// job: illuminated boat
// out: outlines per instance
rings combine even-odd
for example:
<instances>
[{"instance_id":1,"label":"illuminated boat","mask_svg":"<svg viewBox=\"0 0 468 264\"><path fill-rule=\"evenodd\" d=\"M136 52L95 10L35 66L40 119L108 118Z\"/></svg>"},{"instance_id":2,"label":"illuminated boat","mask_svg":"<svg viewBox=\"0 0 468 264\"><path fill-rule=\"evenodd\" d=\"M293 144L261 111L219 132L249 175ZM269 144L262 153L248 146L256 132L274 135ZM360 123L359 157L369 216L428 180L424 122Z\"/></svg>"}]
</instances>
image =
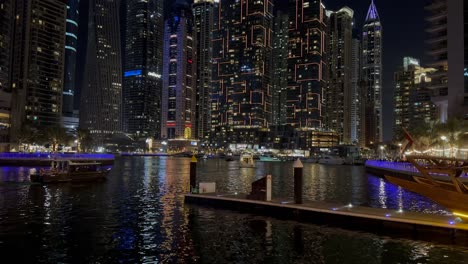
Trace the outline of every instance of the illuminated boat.
<instances>
[{"instance_id":1,"label":"illuminated boat","mask_svg":"<svg viewBox=\"0 0 468 264\"><path fill-rule=\"evenodd\" d=\"M110 171L110 168L104 168L100 163L94 162L73 162L69 160L59 160L57 161L52 161L50 169L46 170L45 169L41 169L37 172L30 175L31 182L44 183L78 182L89 181L94 181L105 180Z\"/></svg>"},{"instance_id":2,"label":"illuminated boat","mask_svg":"<svg viewBox=\"0 0 468 264\"><path fill-rule=\"evenodd\" d=\"M468 221L468 160L442 157L422 156L407 156L407 160L413 164L415 168L419 171L420 175L412 175L408 177L384 176L388 181L409 190L427 197L441 205L452 211L454 215L458 216Z\"/></svg>"},{"instance_id":3,"label":"illuminated boat","mask_svg":"<svg viewBox=\"0 0 468 264\"><path fill-rule=\"evenodd\" d=\"M253 154L249 153L243 153L240 157L239 163L239 167L242 168L255 168L255 162L253 156Z\"/></svg>"}]
</instances>

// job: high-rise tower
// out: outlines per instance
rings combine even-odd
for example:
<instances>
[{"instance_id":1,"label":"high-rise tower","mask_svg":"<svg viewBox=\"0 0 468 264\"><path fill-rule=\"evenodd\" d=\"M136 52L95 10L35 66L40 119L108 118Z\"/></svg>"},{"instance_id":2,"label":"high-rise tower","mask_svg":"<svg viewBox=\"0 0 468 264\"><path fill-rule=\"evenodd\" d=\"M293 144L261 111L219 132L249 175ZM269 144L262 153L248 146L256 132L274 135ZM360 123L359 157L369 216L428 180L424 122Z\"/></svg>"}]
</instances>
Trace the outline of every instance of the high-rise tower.
<instances>
[{"instance_id":1,"label":"high-rise tower","mask_svg":"<svg viewBox=\"0 0 468 264\"><path fill-rule=\"evenodd\" d=\"M432 80L431 87L433 96L432 99L437 106L438 112L438 117L441 122L446 122L447 118L454 117L468 118L468 50L466 42L468 33L468 3L465 1L439 0L432 0L427 3L426 10L430 13L426 19L429 25L426 30L429 35L428 43L430 48L427 53L432 57L432 61L429 66L438 69L435 73L431 75Z\"/></svg>"},{"instance_id":2,"label":"high-rise tower","mask_svg":"<svg viewBox=\"0 0 468 264\"><path fill-rule=\"evenodd\" d=\"M13 45L13 57L11 81L12 98L12 135L17 135L23 123L28 122L40 127L59 125L62 111L62 92L64 72L65 35L66 15L66 6L64 1L58 0L16 0Z\"/></svg>"},{"instance_id":3,"label":"high-rise tower","mask_svg":"<svg viewBox=\"0 0 468 264\"><path fill-rule=\"evenodd\" d=\"M162 1L156 0L145 1L135 0L127 0L125 4L125 22L124 74L123 79L123 117L124 131L138 137L160 137L162 77L162 70L163 58L162 58L164 26Z\"/></svg>"},{"instance_id":4,"label":"high-rise tower","mask_svg":"<svg viewBox=\"0 0 468 264\"><path fill-rule=\"evenodd\" d=\"M338 133L340 137L340 142L349 144L352 143L351 134L351 123L353 98L352 79L352 58L353 53L352 48L352 36L354 11L347 6L335 12L329 12L328 35L329 35L328 48L328 65L327 69L328 75L328 87L325 94L326 102L327 127L332 130Z\"/></svg>"},{"instance_id":5,"label":"high-rise tower","mask_svg":"<svg viewBox=\"0 0 468 264\"><path fill-rule=\"evenodd\" d=\"M202 140L208 140L211 128L211 103L212 59L213 55L212 44L212 36L215 7L215 0L195 0L195 1L192 7L194 18L194 31L197 40L195 50L197 58L196 77L197 96L196 127L196 137Z\"/></svg>"},{"instance_id":6,"label":"high-rise tower","mask_svg":"<svg viewBox=\"0 0 468 264\"><path fill-rule=\"evenodd\" d=\"M219 10L215 23L213 45L213 70L212 125L215 132L215 137L223 141L227 141L226 134L233 134L238 143L249 143L255 141L249 136L256 131L269 126L271 119L271 93L270 68L273 7L272 0L250 0L228 1L220 1Z\"/></svg>"},{"instance_id":7,"label":"high-rise tower","mask_svg":"<svg viewBox=\"0 0 468 264\"><path fill-rule=\"evenodd\" d=\"M166 21L165 26L163 59L164 57L163 78L162 107L162 114L161 137L170 139L179 138L191 139L195 137L196 86L196 77L195 36L193 26L193 19L191 9L185 5L176 5L172 14Z\"/></svg>"},{"instance_id":8,"label":"high-rise tower","mask_svg":"<svg viewBox=\"0 0 468 264\"><path fill-rule=\"evenodd\" d=\"M383 127L382 112L383 114L382 101L383 83L382 78L383 74L382 63L382 51L383 29L378 12L373 0L372 1L368 11L362 32L362 56L361 60L362 72L361 76L362 80L361 85L361 130L360 141L361 145L366 146L372 145L383 141Z\"/></svg>"},{"instance_id":9,"label":"high-rise tower","mask_svg":"<svg viewBox=\"0 0 468 264\"><path fill-rule=\"evenodd\" d=\"M322 127L322 115L324 99L323 95L326 84L325 80L326 72L326 20L325 8L321 1L303 0L305 1L289 1L289 14L291 18L289 25L289 41L288 50L289 54L288 65L288 80L287 107L287 123L297 128L304 129L318 128Z\"/></svg>"},{"instance_id":10,"label":"high-rise tower","mask_svg":"<svg viewBox=\"0 0 468 264\"><path fill-rule=\"evenodd\" d=\"M402 128L407 129L436 119L436 113L435 105L431 101L431 92L428 87L431 82L429 75L437 70L433 68L424 68L419 65L419 60L409 57L405 57L403 61L403 65L398 72L395 73L395 84L394 107L395 118L393 128L395 135L401 134Z\"/></svg>"},{"instance_id":11,"label":"high-rise tower","mask_svg":"<svg viewBox=\"0 0 468 264\"><path fill-rule=\"evenodd\" d=\"M122 131L121 122L122 80L120 41L118 0L90 0L88 16L89 20L88 27L88 40L85 79L81 94L80 113L80 127L88 130L99 138L112 135L114 133Z\"/></svg>"},{"instance_id":12,"label":"high-rise tower","mask_svg":"<svg viewBox=\"0 0 468 264\"><path fill-rule=\"evenodd\" d=\"M12 49L12 44L14 16L14 0L4 0L0 6L0 79L0 151L9 151L8 143L10 142L9 136L11 123L10 119L11 109L11 89L10 80L11 76L12 56L11 57Z\"/></svg>"},{"instance_id":13,"label":"high-rise tower","mask_svg":"<svg viewBox=\"0 0 468 264\"><path fill-rule=\"evenodd\" d=\"M273 43L271 63L272 68L271 72L272 76L271 78L272 86L272 124L277 126L280 125L284 125L286 122L287 112L286 106L287 87L288 83L287 79L288 73L288 34L289 18L288 14L278 11L274 18L273 25L273 35L272 39Z\"/></svg>"},{"instance_id":14,"label":"high-rise tower","mask_svg":"<svg viewBox=\"0 0 468 264\"><path fill-rule=\"evenodd\" d=\"M7 91L11 90L10 84L11 62L11 54L13 30L14 14L14 0L5 0L0 5L0 56L0 91Z\"/></svg>"},{"instance_id":15,"label":"high-rise tower","mask_svg":"<svg viewBox=\"0 0 468 264\"><path fill-rule=\"evenodd\" d=\"M74 108L74 99L76 87L76 60L78 40L78 33L79 11L79 4L80 0L67 0L66 38L65 53L65 66L63 92L63 103L62 112L63 116L68 117L72 117Z\"/></svg>"},{"instance_id":16,"label":"high-rise tower","mask_svg":"<svg viewBox=\"0 0 468 264\"><path fill-rule=\"evenodd\" d=\"M351 70L352 101L351 108L351 127L350 131L351 141L354 144L359 142L360 120L360 100L361 102L360 93L360 79L361 69L360 65L361 55L361 43L359 38L359 34L354 30L353 35L351 51L352 55Z\"/></svg>"}]
</instances>

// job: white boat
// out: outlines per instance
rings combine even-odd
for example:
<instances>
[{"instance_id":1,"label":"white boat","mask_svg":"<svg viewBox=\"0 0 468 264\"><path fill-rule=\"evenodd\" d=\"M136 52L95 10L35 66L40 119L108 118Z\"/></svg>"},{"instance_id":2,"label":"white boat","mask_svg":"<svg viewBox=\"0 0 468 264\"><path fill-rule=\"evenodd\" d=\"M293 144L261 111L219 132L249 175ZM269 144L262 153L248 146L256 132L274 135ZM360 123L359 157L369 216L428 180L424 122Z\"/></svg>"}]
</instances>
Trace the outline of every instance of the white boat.
<instances>
[{"instance_id":1,"label":"white boat","mask_svg":"<svg viewBox=\"0 0 468 264\"><path fill-rule=\"evenodd\" d=\"M249 153L243 153L240 157L239 163L239 167L242 168L255 168L255 162L253 156L253 154Z\"/></svg>"},{"instance_id":2,"label":"white boat","mask_svg":"<svg viewBox=\"0 0 468 264\"><path fill-rule=\"evenodd\" d=\"M325 155L320 158L319 157L318 163L321 164L326 164L341 165L345 164L345 160L343 158L336 156L329 155Z\"/></svg>"}]
</instances>

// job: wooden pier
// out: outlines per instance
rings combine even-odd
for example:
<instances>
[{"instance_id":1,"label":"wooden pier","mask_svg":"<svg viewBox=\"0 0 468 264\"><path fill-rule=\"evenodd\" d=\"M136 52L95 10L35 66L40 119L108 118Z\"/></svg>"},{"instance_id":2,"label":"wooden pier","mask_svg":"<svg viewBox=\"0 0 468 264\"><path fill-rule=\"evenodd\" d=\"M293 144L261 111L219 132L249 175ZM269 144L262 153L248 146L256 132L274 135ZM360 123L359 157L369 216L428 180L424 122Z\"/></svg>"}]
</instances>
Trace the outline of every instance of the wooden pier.
<instances>
[{"instance_id":1,"label":"wooden pier","mask_svg":"<svg viewBox=\"0 0 468 264\"><path fill-rule=\"evenodd\" d=\"M296 220L302 222L309 222L320 225L332 226L347 229L365 231L393 237L399 237L436 242L447 244L456 244L468 246L468 224L456 220L454 216L447 216L405 211L401 211L360 206L306 201L302 204L296 204L292 201L283 201L279 200L265 201L252 200L246 199L246 195L213 194L185 194L185 202L195 204L206 205L229 210L236 210L244 212L258 214L288 220Z\"/></svg>"}]
</instances>

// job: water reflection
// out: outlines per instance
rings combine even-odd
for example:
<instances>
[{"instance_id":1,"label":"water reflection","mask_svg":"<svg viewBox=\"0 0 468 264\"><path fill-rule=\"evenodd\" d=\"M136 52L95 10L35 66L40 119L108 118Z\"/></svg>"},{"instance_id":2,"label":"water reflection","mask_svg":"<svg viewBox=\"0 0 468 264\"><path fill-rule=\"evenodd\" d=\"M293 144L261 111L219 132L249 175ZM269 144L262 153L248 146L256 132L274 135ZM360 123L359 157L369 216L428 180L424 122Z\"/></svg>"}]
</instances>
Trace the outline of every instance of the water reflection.
<instances>
[{"instance_id":1,"label":"water reflection","mask_svg":"<svg viewBox=\"0 0 468 264\"><path fill-rule=\"evenodd\" d=\"M414 262L427 263L435 260L454 263L467 260L467 252L460 248L446 248L431 244L387 239L366 234L316 226L227 211L184 205L182 196L189 191L189 159L174 158L130 157L117 160L107 182L88 184L31 185L26 183L30 168L1 168L0 173L0 249L5 259L11 256L19 263L70 263L151 263L188 263L192 262L209 263L257 263L261 262L282 263L347 263ZM362 167L325 166L316 164L305 164L304 175L304 195L307 200L322 200L389 208L443 213L443 209L430 201L370 175L365 175ZM209 160L198 163L199 181L215 181L219 190L223 192L249 192L251 182L267 174L273 174L273 196L292 200L292 163L257 163L257 169L239 169L237 162L226 162L222 160Z\"/></svg>"},{"instance_id":2,"label":"water reflection","mask_svg":"<svg viewBox=\"0 0 468 264\"><path fill-rule=\"evenodd\" d=\"M339 166L315 164L304 164L304 187L303 194L305 200L335 202L343 204L351 204L382 208L410 210L441 214L448 214L445 209L426 198L414 193L409 192L380 178L365 173L364 166ZM209 160L198 163L198 181L216 182L218 191L222 193L250 193L251 182L268 174L272 174L272 193L274 198L286 200L293 200L293 171L292 162L257 162L257 169L239 169L237 161L229 162L219 162L219 160Z\"/></svg>"}]
</instances>

